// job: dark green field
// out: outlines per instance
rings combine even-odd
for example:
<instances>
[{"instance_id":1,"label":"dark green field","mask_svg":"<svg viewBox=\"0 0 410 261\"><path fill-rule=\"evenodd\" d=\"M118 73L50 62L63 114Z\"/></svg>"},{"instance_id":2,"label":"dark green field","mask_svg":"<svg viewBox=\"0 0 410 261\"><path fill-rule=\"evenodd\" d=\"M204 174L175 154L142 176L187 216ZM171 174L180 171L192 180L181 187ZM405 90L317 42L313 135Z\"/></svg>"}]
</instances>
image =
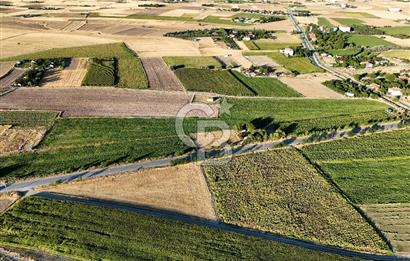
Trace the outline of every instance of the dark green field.
<instances>
[{"instance_id":1,"label":"dark green field","mask_svg":"<svg viewBox=\"0 0 410 261\"><path fill-rule=\"evenodd\" d=\"M218 214L223 221L232 224L317 242L364 251L381 252L386 251L387 246L362 216L305 160L301 154L294 149L280 149L264 153L256 153L238 156L233 158L226 164L216 164L204 166L204 171L214 198Z\"/></svg>"},{"instance_id":2,"label":"dark green field","mask_svg":"<svg viewBox=\"0 0 410 261\"><path fill-rule=\"evenodd\" d=\"M251 96L256 95L244 85L235 78L228 70L215 70L183 68L175 71L176 75L182 83L185 88L190 91L213 92L221 94L239 96Z\"/></svg>"},{"instance_id":3,"label":"dark green field","mask_svg":"<svg viewBox=\"0 0 410 261\"><path fill-rule=\"evenodd\" d=\"M54 121L58 114L58 112L44 112L22 111L0 111L0 125L10 125L22 127L31 127L44 126L48 126L52 125Z\"/></svg>"},{"instance_id":4,"label":"dark green field","mask_svg":"<svg viewBox=\"0 0 410 261\"><path fill-rule=\"evenodd\" d=\"M190 225L175 221L150 217L118 210L52 200L36 197L26 198L0 216L0 245L15 244L77 259L90 260L287 260L352 260L338 256L317 252L279 243L212 229L196 225Z\"/></svg>"},{"instance_id":5,"label":"dark green field","mask_svg":"<svg viewBox=\"0 0 410 261\"><path fill-rule=\"evenodd\" d=\"M393 117L386 113L387 106L379 102L368 100L338 100L324 99L316 100L312 99L304 100L286 100L264 99L228 99L228 103L232 104L231 115L222 115L223 119L227 121L232 126L237 126L241 124L253 122L256 128L274 128L281 127L286 133L301 134L311 131L318 130L330 130L334 128L347 128L355 123L366 124L373 120L387 120Z\"/></svg>"},{"instance_id":6,"label":"dark green field","mask_svg":"<svg viewBox=\"0 0 410 261\"><path fill-rule=\"evenodd\" d=\"M115 60L111 58L92 58L89 62L87 73L83 80L82 85L85 86L114 86L116 83L117 73L117 65Z\"/></svg>"},{"instance_id":7,"label":"dark green field","mask_svg":"<svg viewBox=\"0 0 410 261\"><path fill-rule=\"evenodd\" d=\"M268 77L247 77L241 73L234 71L231 72L249 88L253 90L258 96L275 97L301 97L302 95L287 86L287 85L276 79Z\"/></svg>"},{"instance_id":8,"label":"dark green field","mask_svg":"<svg viewBox=\"0 0 410 261\"><path fill-rule=\"evenodd\" d=\"M406 203L410 202L410 129L405 130L375 134L368 136L345 140L341 140L303 147L303 152L311 159L318 164L355 203L360 204L387 203Z\"/></svg>"}]
</instances>

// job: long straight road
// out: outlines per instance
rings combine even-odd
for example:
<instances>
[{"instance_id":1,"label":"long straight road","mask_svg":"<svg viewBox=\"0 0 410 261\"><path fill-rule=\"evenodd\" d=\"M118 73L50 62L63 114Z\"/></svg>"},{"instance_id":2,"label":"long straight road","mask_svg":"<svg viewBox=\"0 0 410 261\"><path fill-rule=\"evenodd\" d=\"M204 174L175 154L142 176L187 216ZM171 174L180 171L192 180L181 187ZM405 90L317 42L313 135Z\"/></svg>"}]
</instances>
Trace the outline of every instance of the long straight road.
<instances>
[{"instance_id":1,"label":"long straight road","mask_svg":"<svg viewBox=\"0 0 410 261\"><path fill-rule=\"evenodd\" d=\"M60 183L67 183L79 179L83 180L91 178L113 175L136 171L142 169L148 169L169 166L175 161L181 160L187 162L202 160L200 157L202 153L195 152L185 155L167 158L121 165L98 169L81 171L68 174L44 177L37 178L25 181L17 182L9 184L2 184L0 187L0 193L4 193L14 191L31 191L37 187L42 186ZM232 155L250 152L265 151L280 146L294 146L302 144L309 143L319 140L328 140L342 138L350 138L349 130L344 130L326 134L294 138L288 138L280 140L276 140L263 143L252 144L234 147L229 149L224 148L219 150L205 151L205 159L209 159L221 155ZM400 122L392 122L380 125L379 124L378 131L384 131L398 129L400 125ZM353 129L352 131L356 134L362 133L368 130L370 127L360 129ZM410 120L403 120L402 123L410 124Z\"/></svg>"}]
</instances>

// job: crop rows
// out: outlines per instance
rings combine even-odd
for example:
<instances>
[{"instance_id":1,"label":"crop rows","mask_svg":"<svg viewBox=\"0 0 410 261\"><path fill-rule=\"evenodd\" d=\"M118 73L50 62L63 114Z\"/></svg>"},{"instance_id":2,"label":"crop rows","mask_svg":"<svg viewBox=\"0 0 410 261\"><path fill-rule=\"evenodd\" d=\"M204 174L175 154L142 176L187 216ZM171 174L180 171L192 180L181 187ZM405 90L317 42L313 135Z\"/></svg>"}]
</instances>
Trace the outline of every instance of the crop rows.
<instances>
[{"instance_id":1,"label":"crop rows","mask_svg":"<svg viewBox=\"0 0 410 261\"><path fill-rule=\"evenodd\" d=\"M96 260L161 260L165 259L180 260L249 260L256 257L268 260L349 260L338 256L304 249L271 241L248 237L229 232L225 232L196 225L192 225L170 220L145 216L118 210L67 202L46 199L38 197L29 197L20 202L0 217L0 229L2 245L13 243L77 259Z\"/></svg>"},{"instance_id":2,"label":"crop rows","mask_svg":"<svg viewBox=\"0 0 410 261\"><path fill-rule=\"evenodd\" d=\"M81 85L88 86L114 86L116 82L117 74L117 64L115 59L107 58L102 59L100 58L92 58L89 62L87 73Z\"/></svg>"},{"instance_id":3,"label":"crop rows","mask_svg":"<svg viewBox=\"0 0 410 261\"><path fill-rule=\"evenodd\" d=\"M23 111L0 111L0 125L10 125L22 127L29 127L46 126L50 126L54 121L58 114L57 112L45 112Z\"/></svg>"},{"instance_id":4,"label":"crop rows","mask_svg":"<svg viewBox=\"0 0 410 261\"><path fill-rule=\"evenodd\" d=\"M244 155L232 158L227 164L216 164L203 166L215 199L217 211L222 221L236 225L259 229L292 237L364 251L384 251L386 246L373 229L349 203L340 195L333 188L295 149L282 149L269 152Z\"/></svg>"}]
</instances>

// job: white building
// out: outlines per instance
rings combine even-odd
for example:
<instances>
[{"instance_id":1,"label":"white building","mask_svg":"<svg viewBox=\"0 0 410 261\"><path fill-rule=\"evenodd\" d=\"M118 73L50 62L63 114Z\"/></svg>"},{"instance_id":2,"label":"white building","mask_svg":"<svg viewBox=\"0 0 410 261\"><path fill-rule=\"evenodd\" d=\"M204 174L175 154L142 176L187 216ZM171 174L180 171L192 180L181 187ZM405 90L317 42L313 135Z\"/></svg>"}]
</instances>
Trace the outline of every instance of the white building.
<instances>
[{"instance_id":1,"label":"white building","mask_svg":"<svg viewBox=\"0 0 410 261\"><path fill-rule=\"evenodd\" d=\"M388 91L388 96L393 97L399 97L403 96L403 94L400 88L396 87L392 87L394 88L389 88Z\"/></svg>"},{"instance_id":2,"label":"white building","mask_svg":"<svg viewBox=\"0 0 410 261\"><path fill-rule=\"evenodd\" d=\"M388 11L393 13L397 13L401 12L401 8L397 7L390 7L389 6Z\"/></svg>"},{"instance_id":3,"label":"white building","mask_svg":"<svg viewBox=\"0 0 410 261\"><path fill-rule=\"evenodd\" d=\"M285 48L283 51L283 53L284 55L290 57L288 56L293 56L294 54L294 50L291 48Z\"/></svg>"},{"instance_id":4,"label":"white building","mask_svg":"<svg viewBox=\"0 0 410 261\"><path fill-rule=\"evenodd\" d=\"M351 27L347 26L339 26L338 29L342 32L351 32Z\"/></svg>"}]
</instances>

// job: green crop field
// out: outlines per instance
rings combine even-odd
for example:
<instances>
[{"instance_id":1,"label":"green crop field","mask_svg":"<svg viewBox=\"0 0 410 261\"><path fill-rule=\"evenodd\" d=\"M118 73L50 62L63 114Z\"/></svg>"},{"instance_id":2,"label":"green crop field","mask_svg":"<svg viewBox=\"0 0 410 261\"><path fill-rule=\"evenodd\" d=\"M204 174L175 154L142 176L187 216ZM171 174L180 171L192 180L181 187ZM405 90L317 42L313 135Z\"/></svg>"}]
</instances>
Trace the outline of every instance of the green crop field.
<instances>
[{"instance_id":1,"label":"green crop field","mask_svg":"<svg viewBox=\"0 0 410 261\"><path fill-rule=\"evenodd\" d=\"M247 46L249 50L277 50L289 47L301 46L301 43L278 43L273 40L274 41L266 40L257 40L255 41L244 41L245 45Z\"/></svg>"},{"instance_id":2,"label":"green crop field","mask_svg":"<svg viewBox=\"0 0 410 261\"><path fill-rule=\"evenodd\" d=\"M247 77L241 73L232 70L232 73L259 96L276 97L301 97L302 95L287 86L287 85L276 79L268 77Z\"/></svg>"},{"instance_id":3,"label":"green crop field","mask_svg":"<svg viewBox=\"0 0 410 261\"><path fill-rule=\"evenodd\" d=\"M333 27L334 25L327 19L323 17L318 17L318 25L321 26Z\"/></svg>"},{"instance_id":4,"label":"green crop field","mask_svg":"<svg viewBox=\"0 0 410 261\"><path fill-rule=\"evenodd\" d=\"M348 48L344 49L335 49L327 50L326 52L330 53L332 55L346 56L355 55L361 52L361 48Z\"/></svg>"},{"instance_id":5,"label":"green crop field","mask_svg":"<svg viewBox=\"0 0 410 261\"><path fill-rule=\"evenodd\" d=\"M396 45L383 39L379 38L375 36L365 35L352 35L348 38L348 42L356 44L358 46L372 47L377 46L396 47L398 47Z\"/></svg>"},{"instance_id":6,"label":"green crop field","mask_svg":"<svg viewBox=\"0 0 410 261\"><path fill-rule=\"evenodd\" d=\"M186 224L176 221L146 216L118 210L100 207L47 199L39 197L28 197L0 216L0 243L4 245L11 244L44 251L79 260L251 260L255 259L274 260L352 260L335 255L323 253L279 243L195 225Z\"/></svg>"},{"instance_id":7,"label":"green crop field","mask_svg":"<svg viewBox=\"0 0 410 261\"><path fill-rule=\"evenodd\" d=\"M22 127L28 127L47 126L51 126L56 118L59 112L46 112L24 111L0 111L0 125L10 125Z\"/></svg>"},{"instance_id":8,"label":"green crop field","mask_svg":"<svg viewBox=\"0 0 410 261\"><path fill-rule=\"evenodd\" d=\"M386 34L394 36L404 35L405 36L410 36L410 26L399 26L397 27L385 27L381 28Z\"/></svg>"},{"instance_id":9,"label":"green crop field","mask_svg":"<svg viewBox=\"0 0 410 261\"><path fill-rule=\"evenodd\" d=\"M93 58L89 60L88 66L87 73L83 80L82 85L85 86L113 86L116 84L117 74L116 76L117 68L117 63L114 59L110 58Z\"/></svg>"},{"instance_id":10,"label":"green crop field","mask_svg":"<svg viewBox=\"0 0 410 261\"><path fill-rule=\"evenodd\" d=\"M365 22L359 19L353 18L332 18L332 19L341 24L348 26L361 25L365 24Z\"/></svg>"},{"instance_id":11,"label":"green crop field","mask_svg":"<svg viewBox=\"0 0 410 261\"><path fill-rule=\"evenodd\" d=\"M347 12L346 11L342 12L342 13L350 17L363 18L380 18L376 16L369 13L363 12Z\"/></svg>"},{"instance_id":12,"label":"green crop field","mask_svg":"<svg viewBox=\"0 0 410 261\"><path fill-rule=\"evenodd\" d=\"M345 140L340 140L303 147L303 151L308 157L321 166L321 167L348 196L354 203L361 204L386 203L406 203L410 202L410 129L385 133L381 133Z\"/></svg>"},{"instance_id":13,"label":"green crop field","mask_svg":"<svg viewBox=\"0 0 410 261\"><path fill-rule=\"evenodd\" d=\"M123 43L114 43L112 44L107 44L84 46L68 48L57 48L25 55L5 58L4 60L14 61L19 60L27 60L45 58L81 57L101 58L114 57L118 59L118 86L126 88L148 88L148 83L145 74L145 72L140 61L130 49Z\"/></svg>"},{"instance_id":14,"label":"green crop field","mask_svg":"<svg viewBox=\"0 0 410 261\"><path fill-rule=\"evenodd\" d=\"M229 95L246 96L251 96L256 95L244 85L237 80L234 75L227 70L214 70L200 69L186 68L182 68L175 71L177 76L187 90L192 91L211 92L215 92L221 94Z\"/></svg>"},{"instance_id":15,"label":"green crop field","mask_svg":"<svg viewBox=\"0 0 410 261\"><path fill-rule=\"evenodd\" d=\"M221 68L222 64L217 60L213 57L209 56L174 56L172 57L163 57L164 60L166 64L170 67L175 66L182 65L186 68L190 68L205 69L211 67L217 68Z\"/></svg>"},{"instance_id":16,"label":"green crop field","mask_svg":"<svg viewBox=\"0 0 410 261\"><path fill-rule=\"evenodd\" d=\"M306 100L285 100L263 99L227 99L228 103L233 105L230 111L232 115L224 115L221 117L233 127L239 124L254 122L262 128L282 128L286 133L303 134L310 131L317 130L330 130L336 128L346 128L357 123L366 124L375 120L383 121L391 119L391 116L386 112L387 106L380 102L368 100L338 100L324 99L316 100L312 99Z\"/></svg>"},{"instance_id":17,"label":"green crop field","mask_svg":"<svg viewBox=\"0 0 410 261\"><path fill-rule=\"evenodd\" d=\"M300 74L304 74L318 72L324 72L321 68L314 66L307 57L287 57L282 54L278 52L267 52L263 54L269 57L290 71L299 73ZM262 53L257 54L262 55Z\"/></svg>"},{"instance_id":18,"label":"green crop field","mask_svg":"<svg viewBox=\"0 0 410 261\"><path fill-rule=\"evenodd\" d=\"M204 171L210 185L211 192L214 196L217 212L222 221L236 225L267 231L291 237L364 251L383 252L387 251L387 246L374 230L358 212L305 160L301 154L294 149L281 149L268 152L249 154L235 157L225 164L216 164L204 166Z\"/></svg>"},{"instance_id":19,"label":"green crop field","mask_svg":"<svg viewBox=\"0 0 410 261\"><path fill-rule=\"evenodd\" d=\"M406 59L410 60L410 50L388 50L390 51L383 52L382 55L386 57L392 57L402 59Z\"/></svg>"},{"instance_id":20,"label":"green crop field","mask_svg":"<svg viewBox=\"0 0 410 261\"><path fill-rule=\"evenodd\" d=\"M57 120L51 131L45 138L36 152L0 157L0 178L6 179L19 178L25 178L33 176L45 176L55 173L70 172L95 166L104 166L121 162L134 162L141 159L163 157L183 153L190 149L178 138L175 129L175 119L134 119L96 118L63 118ZM186 133L194 132L194 120L186 119Z\"/></svg>"}]
</instances>

